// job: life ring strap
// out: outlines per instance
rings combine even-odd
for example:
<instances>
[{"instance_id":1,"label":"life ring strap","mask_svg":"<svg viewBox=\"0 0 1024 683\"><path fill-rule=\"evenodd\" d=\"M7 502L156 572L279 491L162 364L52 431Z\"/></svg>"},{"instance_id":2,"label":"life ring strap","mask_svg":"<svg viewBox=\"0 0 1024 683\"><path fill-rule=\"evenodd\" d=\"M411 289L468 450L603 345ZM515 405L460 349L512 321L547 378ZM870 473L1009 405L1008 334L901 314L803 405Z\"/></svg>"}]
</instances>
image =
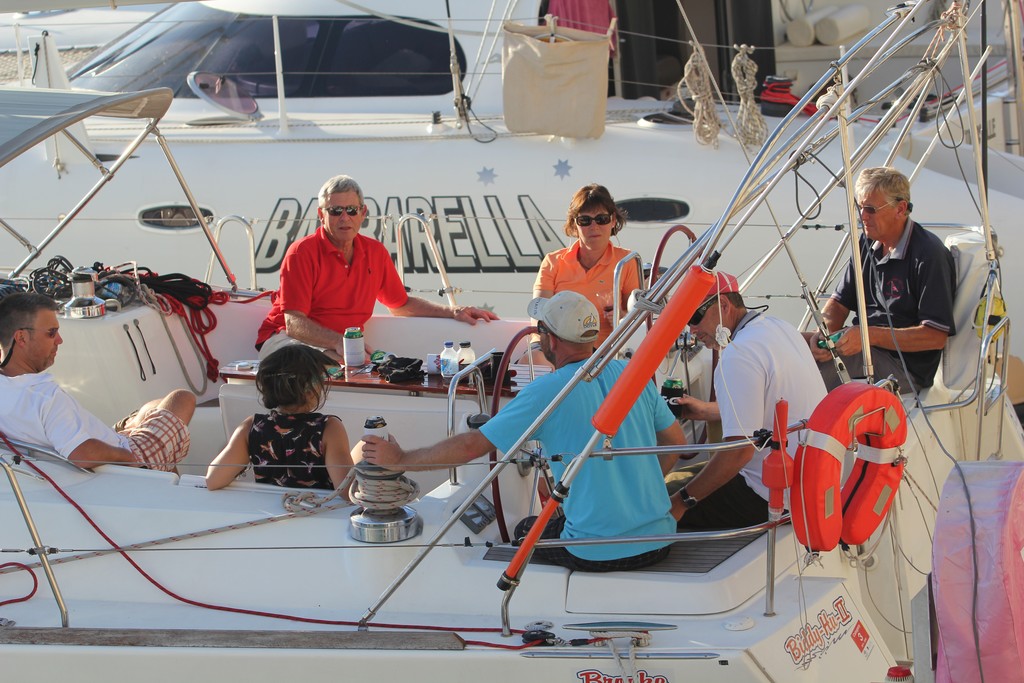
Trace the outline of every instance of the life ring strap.
<instances>
[{"instance_id":1,"label":"life ring strap","mask_svg":"<svg viewBox=\"0 0 1024 683\"><path fill-rule=\"evenodd\" d=\"M882 448L877 448L864 444L858 444L858 448L856 454L858 458L867 462L879 464L892 464L900 455L900 447Z\"/></svg>"},{"instance_id":2,"label":"life ring strap","mask_svg":"<svg viewBox=\"0 0 1024 683\"><path fill-rule=\"evenodd\" d=\"M807 430L805 441L807 447L819 449L830 455L841 463L843 462L848 447L836 439L832 435L811 430Z\"/></svg>"}]
</instances>

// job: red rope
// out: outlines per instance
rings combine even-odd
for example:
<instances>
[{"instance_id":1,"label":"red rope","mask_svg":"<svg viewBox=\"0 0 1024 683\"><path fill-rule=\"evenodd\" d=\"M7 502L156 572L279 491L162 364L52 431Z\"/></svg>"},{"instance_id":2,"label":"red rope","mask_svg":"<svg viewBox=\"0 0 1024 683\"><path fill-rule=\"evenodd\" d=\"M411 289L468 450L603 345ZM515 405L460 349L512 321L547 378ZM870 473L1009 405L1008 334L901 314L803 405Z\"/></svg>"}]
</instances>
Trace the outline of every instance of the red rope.
<instances>
[{"instance_id":1,"label":"red rope","mask_svg":"<svg viewBox=\"0 0 1024 683\"><path fill-rule=\"evenodd\" d=\"M206 376L211 380L216 381L219 377L219 362L213 355L206 338L216 327L217 321L215 314L208 307L198 308L189 308L187 312L185 306L180 300L165 294L156 294L164 309L181 317L205 362L206 366ZM210 302L221 304L227 302L227 295L219 292L210 297ZM218 294L224 295L224 299L215 301L214 297Z\"/></svg>"},{"instance_id":2,"label":"red rope","mask_svg":"<svg viewBox=\"0 0 1024 683\"><path fill-rule=\"evenodd\" d=\"M9 563L0 564L0 569L12 566L18 567L29 572L33 582L33 586L30 592L25 597L9 599L4 601L0 601L0 606L2 606L27 601L35 595L38 587L38 580L32 568L24 564L17 562L7 562Z\"/></svg>"},{"instance_id":3,"label":"red rope","mask_svg":"<svg viewBox=\"0 0 1024 683\"><path fill-rule=\"evenodd\" d=\"M248 304L263 298L274 294L276 290L266 290L257 295L253 297L248 297L235 300L237 303Z\"/></svg>"},{"instance_id":4,"label":"red rope","mask_svg":"<svg viewBox=\"0 0 1024 683\"><path fill-rule=\"evenodd\" d=\"M212 610L307 623L340 626L360 626L360 622L354 621L323 619L219 605L195 600L177 594L152 577L125 551L106 534L83 508L75 501L44 471L29 460L22 461L34 470L48 482L121 557L127 561L135 570L153 586L171 598L189 605ZM502 629L493 627L468 627L454 629L450 627L430 625L374 623L372 625L379 628L442 631L453 631L484 633L499 633ZM24 458L1 431L0 437L11 451L20 458ZM508 648L508 645L472 641L476 645L495 648ZM513 629L512 632L522 634L522 630Z\"/></svg>"}]
</instances>

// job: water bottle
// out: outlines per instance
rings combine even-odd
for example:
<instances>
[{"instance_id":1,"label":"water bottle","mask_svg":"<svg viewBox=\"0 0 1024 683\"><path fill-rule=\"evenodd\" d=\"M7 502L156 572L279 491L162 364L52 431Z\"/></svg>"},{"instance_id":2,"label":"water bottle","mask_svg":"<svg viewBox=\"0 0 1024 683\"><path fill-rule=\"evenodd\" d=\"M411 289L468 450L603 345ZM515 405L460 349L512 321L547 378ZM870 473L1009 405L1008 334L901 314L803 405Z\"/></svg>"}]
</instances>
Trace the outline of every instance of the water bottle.
<instances>
[{"instance_id":1,"label":"water bottle","mask_svg":"<svg viewBox=\"0 0 1024 683\"><path fill-rule=\"evenodd\" d=\"M469 341L461 341L459 347L457 354L457 360L458 370L461 371L476 360L476 355ZM467 379L467 384L473 387L473 378L471 374Z\"/></svg>"},{"instance_id":2,"label":"water bottle","mask_svg":"<svg viewBox=\"0 0 1024 683\"><path fill-rule=\"evenodd\" d=\"M365 349L363 333L359 327L347 327L344 333L343 342L343 349L344 363L347 368L357 368L363 366L365 362Z\"/></svg>"},{"instance_id":3,"label":"water bottle","mask_svg":"<svg viewBox=\"0 0 1024 683\"><path fill-rule=\"evenodd\" d=\"M445 341L443 350L439 357L442 380L445 384L450 383L451 379L458 371L458 360L457 353L454 348L454 341Z\"/></svg>"}]
</instances>

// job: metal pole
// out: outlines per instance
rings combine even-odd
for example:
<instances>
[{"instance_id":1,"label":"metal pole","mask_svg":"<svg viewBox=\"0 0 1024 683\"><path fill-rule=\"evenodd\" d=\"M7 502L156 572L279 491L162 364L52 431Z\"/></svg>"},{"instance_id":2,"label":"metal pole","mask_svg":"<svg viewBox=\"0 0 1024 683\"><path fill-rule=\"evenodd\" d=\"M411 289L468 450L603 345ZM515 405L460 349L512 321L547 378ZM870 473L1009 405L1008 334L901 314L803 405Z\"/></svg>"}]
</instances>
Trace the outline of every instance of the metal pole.
<instances>
[{"instance_id":1,"label":"metal pole","mask_svg":"<svg viewBox=\"0 0 1024 683\"><path fill-rule=\"evenodd\" d=\"M0 457L0 466L4 469L32 540L34 545L33 549L38 556L52 593L57 603L61 616L61 626L66 629L69 625L67 609L47 555L47 549L42 543L13 470L4 457Z\"/></svg>"},{"instance_id":2,"label":"metal pole","mask_svg":"<svg viewBox=\"0 0 1024 683\"><path fill-rule=\"evenodd\" d=\"M153 133L182 189L195 216L218 260L231 286L232 291L237 291L237 281L215 239L205 218L202 213L194 196L173 156L166 141L154 124Z\"/></svg>"}]
</instances>

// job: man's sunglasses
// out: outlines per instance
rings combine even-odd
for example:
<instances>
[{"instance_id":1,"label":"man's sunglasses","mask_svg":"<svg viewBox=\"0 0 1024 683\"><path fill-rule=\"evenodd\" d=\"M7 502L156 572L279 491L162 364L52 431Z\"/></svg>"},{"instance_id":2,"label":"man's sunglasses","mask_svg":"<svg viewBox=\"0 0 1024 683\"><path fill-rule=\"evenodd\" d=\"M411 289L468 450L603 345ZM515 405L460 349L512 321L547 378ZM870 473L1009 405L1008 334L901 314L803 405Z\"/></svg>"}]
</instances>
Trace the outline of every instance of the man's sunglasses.
<instances>
[{"instance_id":1,"label":"man's sunglasses","mask_svg":"<svg viewBox=\"0 0 1024 683\"><path fill-rule=\"evenodd\" d=\"M718 297L716 295L709 299L697 308L691 317L688 323L692 327L699 325L705 315L712 305L714 304Z\"/></svg>"},{"instance_id":2,"label":"man's sunglasses","mask_svg":"<svg viewBox=\"0 0 1024 683\"><path fill-rule=\"evenodd\" d=\"M887 207L891 206L896 202L889 202L877 207L869 205L864 205L856 204L857 212L862 212L870 215L874 215L879 211Z\"/></svg>"},{"instance_id":3,"label":"man's sunglasses","mask_svg":"<svg viewBox=\"0 0 1024 683\"><path fill-rule=\"evenodd\" d=\"M325 212L332 216L340 216L344 213L351 217L356 217L362 210L362 205L350 205L348 206L329 206L324 208Z\"/></svg>"},{"instance_id":4,"label":"man's sunglasses","mask_svg":"<svg viewBox=\"0 0 1024 683\"><path fill-rule=\"evenodd\" d=\"M613 218L610 214L599 214L595 216L577 215L574 220L577 226L582 227L590 226L593 221L602 226L607 225L612 222Z\"/></svg>"}]
</instances>

